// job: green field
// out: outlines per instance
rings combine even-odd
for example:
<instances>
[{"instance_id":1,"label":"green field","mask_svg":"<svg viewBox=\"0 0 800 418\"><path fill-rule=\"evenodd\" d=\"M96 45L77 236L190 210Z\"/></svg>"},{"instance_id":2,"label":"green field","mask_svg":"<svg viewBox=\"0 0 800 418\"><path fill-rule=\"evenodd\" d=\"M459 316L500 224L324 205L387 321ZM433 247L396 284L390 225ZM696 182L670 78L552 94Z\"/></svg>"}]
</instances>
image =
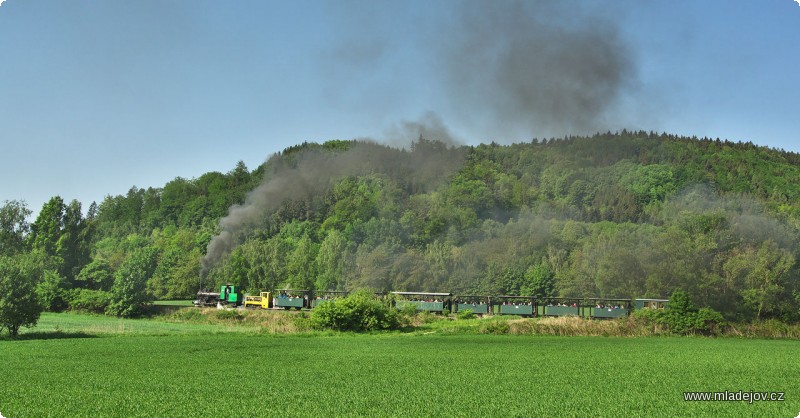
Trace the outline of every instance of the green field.
<instances>
[{"instance_id":1,"label":"green field","mask_svg":"<svg viewBox=\"0 0 800 418\"><path fill-rule=\"evenodd\" d=\"M192 325L51 314L44 316L40 331L18 341L0 340L0 412L6 417L31 416L370 416L710 416L797 416L800 411L800 345L799 341L691 338L554 337L420 334L342 335L319 334L284 336L261 335L222 327ZM684 402L683 391L726 391L785 391L784 402Z\"/></svg>"}]
</instances>

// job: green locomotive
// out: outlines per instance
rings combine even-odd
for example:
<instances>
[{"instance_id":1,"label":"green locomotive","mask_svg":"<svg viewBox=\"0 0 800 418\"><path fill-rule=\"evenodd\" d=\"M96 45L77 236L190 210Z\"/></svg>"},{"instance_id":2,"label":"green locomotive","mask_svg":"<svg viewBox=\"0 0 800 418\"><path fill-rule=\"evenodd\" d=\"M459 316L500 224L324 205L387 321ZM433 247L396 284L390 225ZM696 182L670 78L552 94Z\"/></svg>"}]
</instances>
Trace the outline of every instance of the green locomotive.
<instances>
[{"instance_id":1,"label":"green locomotive","mask_svg":"<svg viewBox=\"0 0 800 418\"><path fill-rule=\"evenodd\" d=\"M241 305L244 299L244 297L239 286L228 284L222 284L219 292L213 292L208 289L202 290L197 293L197 298L193 303L194 305L199 307L218 306L230 306L237 307Z\"/></svg>"}]
</instances>

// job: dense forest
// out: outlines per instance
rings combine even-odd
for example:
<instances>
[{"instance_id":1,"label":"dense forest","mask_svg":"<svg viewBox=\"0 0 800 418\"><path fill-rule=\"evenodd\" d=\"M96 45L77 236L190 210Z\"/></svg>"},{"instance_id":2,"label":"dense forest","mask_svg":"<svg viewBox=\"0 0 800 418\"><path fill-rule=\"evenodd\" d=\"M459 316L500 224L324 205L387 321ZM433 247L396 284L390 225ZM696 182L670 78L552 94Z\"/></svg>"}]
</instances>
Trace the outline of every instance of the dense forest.
<instances>
[{"instance_id":1,"label":"dense forest","mask_svg":"<svg viewBox=\"0 0 800 418\"><path fill-rule=\"evenodd\" d=\"M30 209L20 201L5 202L0 211L0 257L26 259L39 268L38 298L49 310L90 308L130 316L148 299L192 298L199 288L233 282L252 292L283 287L325 290L373 289L377 290L446 291L472 294L609 297L667 297L677 288L687 291L698 305L711 307L736 320L775 318L794 321L799 317L798 243L800 218L800 155L746 143L624 131L584 137L557 138L510 145L459 146L421 137L405 150L358 140L305 143L276 154L251 172L242 162L227 173L211 172L194 179L177 178L160 188L131 188L126 195L110 196L84 210L80 202L53 197L30 222Z\"/></svg>"}]
</instances>

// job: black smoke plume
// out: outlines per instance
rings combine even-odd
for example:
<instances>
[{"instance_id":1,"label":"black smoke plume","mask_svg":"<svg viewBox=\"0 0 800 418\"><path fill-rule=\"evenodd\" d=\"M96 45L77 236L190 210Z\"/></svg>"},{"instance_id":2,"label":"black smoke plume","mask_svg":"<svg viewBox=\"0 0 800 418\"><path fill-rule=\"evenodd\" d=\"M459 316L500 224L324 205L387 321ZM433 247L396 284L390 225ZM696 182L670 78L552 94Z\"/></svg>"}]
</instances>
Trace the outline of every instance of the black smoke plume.
<instances>
[{"instance_id":1,"label":"black smoke plume","mask_svg":"<svg viewBox=\"0 0 800 418\"><path fill-rule=\"evenodd\" d=\"M441 56L444 87L452 105L465 118L483 117L487 125L498 135L554 136L584 134L620 127L619 103L636 85L636 70L632 53L621 36L616 22L610 17L597 14L589 15L587 4L569 1L503 2L465 1L457 13L456 18L443 36Z\"/></svg>"},{"instance_id":2,"label":"black smoke plume","mask_svg":"<svg viewBox=\"0 0 800 418\"><path fill-rule=\"evenodd\" d=\"M395 179L411 179L405 187L416 192L426 190L444 180L446 176L462 166L465 155L464 149L453 145L454 140L439 119L429 114L422 122L404 122L394 133L407 137L416 134L417 140L407 141L410 150L393 148L368 140L352 141L348 149L343 151L330 150L322 146L308 146L289 155L274 155L267 163L267 172L261 184L248 194L244 203L230 208L227 216L220 220L221 232L210 241L206 254L201 261L201 277L205 276L210 268L234 249L248 232L265 224L267 216L288 201L310 201L329 190L337 179L347 176L356 176L368 174L379 174ZM440 134L442 141L432 136L425 139L425 135ZM438 122L427 128L429 121Z\"/></svg>"}]
</instances>

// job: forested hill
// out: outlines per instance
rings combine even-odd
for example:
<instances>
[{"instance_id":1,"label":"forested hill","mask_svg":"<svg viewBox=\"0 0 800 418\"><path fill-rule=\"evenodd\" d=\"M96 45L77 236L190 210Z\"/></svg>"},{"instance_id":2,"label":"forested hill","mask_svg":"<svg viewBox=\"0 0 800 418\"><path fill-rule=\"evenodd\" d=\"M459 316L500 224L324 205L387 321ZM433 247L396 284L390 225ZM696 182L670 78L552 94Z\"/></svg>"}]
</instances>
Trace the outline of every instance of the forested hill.
<instances>
[{"instance_id":1,"label":"forested hill","mask_svg":"<svg viewBox=\"0 0 800 418\"><path fill-rule=\"evenodd\" d=\"M418 139L407 151L369 143L337 141L291 147L251 172L241 163L229 173L208 173L194 180L177 178L160 188L132 189L124 196L108 197L82 218L78 201L67 204L56 197L45 205L28 232L21 226L3 236L2 252L36 251L47 254L51 287L109 290L123 276L146 281L149 294L156 298L189 298L198 290L202 258L207 286L229 281L252 291L282 287L328 290L368 287L377 290L448 291L473 294L546 295L614 297L666 297L676 289L687 290L699 305L716 308L731 318L798 317L798 229L800 213L800 155L744 143L625 131L621 132L510 145L450 146L432 139ZM5 205L4 213L13 213L14 201Z\"/></svg>"}]
</instances>

